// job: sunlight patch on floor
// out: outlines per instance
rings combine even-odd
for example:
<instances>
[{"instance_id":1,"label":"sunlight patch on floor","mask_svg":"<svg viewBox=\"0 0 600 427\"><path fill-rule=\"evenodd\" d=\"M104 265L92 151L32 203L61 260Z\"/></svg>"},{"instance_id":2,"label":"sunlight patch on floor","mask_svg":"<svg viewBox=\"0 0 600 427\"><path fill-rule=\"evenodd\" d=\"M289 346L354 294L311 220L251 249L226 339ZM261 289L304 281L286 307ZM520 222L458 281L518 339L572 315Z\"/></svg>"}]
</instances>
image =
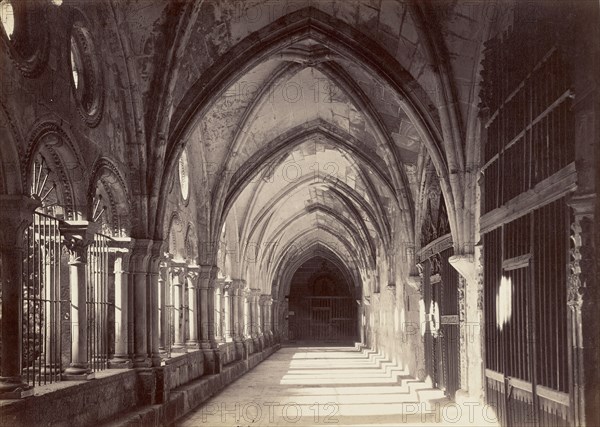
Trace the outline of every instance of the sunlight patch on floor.
<instances>
[{"instance_id":1,"label":"sunlight patch on floor","mask_svg":"<svg viewBox=\"0 0 600 427\"><path fill-rule=\"evenodd\" d=\"M493 426L497 425L493 411L480 405L460 406L446 398L441 390L432 388L430 382L417 380L411 377L406 369L376 353L341 347L285 347L178 422L177 426L237 426L241 425L264 426L316 426L332 424L339 426L397 426L406 425L435 426L452 425Z\"/></svg>"}]
</instances>

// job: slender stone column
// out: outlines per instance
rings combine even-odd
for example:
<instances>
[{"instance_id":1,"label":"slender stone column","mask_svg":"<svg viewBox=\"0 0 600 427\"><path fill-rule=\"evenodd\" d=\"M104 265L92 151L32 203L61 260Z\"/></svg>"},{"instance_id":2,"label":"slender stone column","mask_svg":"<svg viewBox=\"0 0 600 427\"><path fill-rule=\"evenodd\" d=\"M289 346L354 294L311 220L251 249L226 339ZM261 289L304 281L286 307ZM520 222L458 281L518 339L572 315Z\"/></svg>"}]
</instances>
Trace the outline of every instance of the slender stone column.
<instances>
[{"instance_id":1,"label":"slender stone column","mask_svg":"<svg viewBox=\"0 0 600 427\"><path fill-rule=\"evenodd\" d=\"M221 369L221 361L215 334L215 305L214 293L215 281L218 270L217 266L209 265L202 265L200 271L199 283L201 308L200 306L201 318L201 341L200 345L204 352L205 360L205 368L206 372L212 374L219 373Z\"/></svg>"},{"instance_id":2,"label":"slender stone column","mask_svg":"<svg viewBox=\"0 0 600 427\"><path fill-rule=\"evenodd\" d=\"M271 295L267 294L262 294L260 300L261 300L262 330L267 345L272 345L272 333L271 329L272 325L271 320L271 309L272 299Z\"/></svg>"},{"instance_id":3,"label":"slender stone column","mask_svg":"<svg viewBox=\"0 0 600 427\"><path fill-rule=\"evenodd\" d=\"M183 303L183 286L185 270L185 263L182 261L172 261L170 268L172 288L173 306L174 339L174 341L172 348L172 352L179 353L185 353L186 351L184 342Z\"/></svg>"},{"instance_id":4,"label":"slender stone column","mask_svg":"<svg viewBox=\"0 0 600 427\"><path fill-rule=\"evenodd\" d=\"M128 351L129 325L129 289L130 285L128 272L131 253L134 242L131 238L114 238L111 244L111 249L114 254L114 281L115 303L115 317L114 321L115 335L115 353L109 363L109 368L131 368L133 365Z\"/></svg>"},{"instance_id":5,"label":"slender stone column","mask_svg":"<svg viewBox=\"0 0 600 427\"><path fill-rule=\"evenodd\" d=\"M233 301L232 316L233 326L232 324L233 339L235 343L236 353L236 359L238 360L245 357L245 353L243 343L243 327L244 329L243 320L243 295L242 295L245 284L241 279L234 279L231 285L231 289Z\"/></svg>"},{"instance_id":6,"label":"slender stone column","mask_svg":"<svg viewBox=\"0 0 600 427\"><path fill-rule=\"evenodd\" d=\"M273 332L273 328L272 309L273 300L271 295L265 295L265 327L266 333L272 336Z\"/></svg>"},{"instance_id":7,"label":"slender stone column","mask_svg":"<svg viewBox=\"0 0 600 427\"><path fill-rule=\"evenodd\" d=\"M149 293L148 298L148 354L150 355L152 366L161 366L162 359L160 355L159 342L159 271L161 259L164 254L164 242L160 240L154 240L151 246L149 263L148 284Z\"/></svg>"},{"instance_id":8,"label":"slender stone column","mask_svg":"<svg viewBox=\"0 0 600 427\"><path fill-rule=\"evenodd\" d=\"M261 294L258 298L259 318L259 322L261 334L265 335L266 333L266 311L267 295L263 294Z\"/></svg>"},{"instance_id":9,"label":"slender stone column","mask_svg":"<svg viewBox=\"0 0 600 427\"><path fill-rule=\"evenodd\" d=\"M271 309L272 329L274 340L274 341L278 342L279 340L279 324L278 307L279 303L276 299L272 301Z\"/></svg>"},{"instance_id":10,"label":"slender stone column","mask_svg":"<svg viewBox=\"0 0 600 427\"><path fill-rule=\"evenodd\" d=\"M150 367L152 363L148 353L148 274L151 251L153 241L146 239L136 239L132 252L130 263L130 279L132 279L133 291L133 310L132 314L133 326L133 364L134 368L141 368Z\"/></svg>"},{"instance_id":11,"label":"slender stone column","mask_svg":"<svg viewBox=\"0 0 600 427\"><path fill-rule=\"evenodd\" d=\"M249 355L255 352L255 342L254 338L252 334L252 317L253 305L252 301L253 297L251 289L247 286L243 291L243 303L244 315L244 338L245 354Z\"/></svg>"},{"instance_id":12,"label":"slender stone column","mask_svg":"<svg viewBox=\"0 0 600 427\"><path fill-rule=\"evenodd\" d=\"M186 282L187 282L188 309L189 321L188 319L189 334L189 338L186 342L186 348L199 349L198 331L198 319L199 315L198 302L198 295L197 288L200 270L199 265L189 265L187 268Z\"/></svg>"},{"instance_id":13,"label":"slender stone column","mask_svg":"<svg viewBox=\"0 0 600 427\"><path fill-rule=\"evenodd\" d=\"M253 339L257 339L261 333L260 322L259 309L259 305L260 289L256 288L250 289L250 323L251 327L250 330L250 334Z\"/></svg>"},{"instance_id":14,"label":"slender stone column","mask_svg":"<svg viewBox=\"0 0 600 427\"><path fill-rule=\"evenodd\" d=\"M89 368L87 331L88 327L87 304L87 276L86 272L87 258L87 249L94 239L94 234L100 229L97 224L86 221L66 221L60 225L60 231L70 255L69 264L69 278L71 302L70 316L71 326L71 364L65 371L63 378L69 380L80 380L91 379L95 377Z\"/></svg>"},{"instance_id":15,"label":"slender stone column","mask_svg":"<svg viewBox=\"0 0 600 427\"><path fill-rule=\"evenodd\" d=\"M166 253L160 263L159 266L158 287L159 303L159 323L160 327L159 334L159 352L162 358L164 359L168 357L168 348L170 345L168 329L169 330L167 307L170 303L169 293L170 287L170 281L168 277L168 270L170 255Z\"/></svg>"},{"instance_id":16,"label":"slender stone column","mask_svg":"<svg viewBox=\"0 0 600 427\"><path fill-rule=\"evenodd\" d=\"M235 334L233 328L234 321L233 320L234 315L233 308L233 301L234 297L231 295L233 294L232 281L225 279L223 287L222 310L223 315L224 339L226 342L230 342L234 340Z\"/></svg>"},{"instance_id":17,"label":"slender stone column","mask_svg":"<svg viewBox=\"0 0 600 427\"><path fill-rule=\"evenodd\" d=\"M223 329L224 328L222 320L223 320L222 305L222 289L224 284L223 279L216 279L214 285L215 311L214 315L215 327L215 341L218 343L223 342L223 338L224 334Z\"/></svg>"},{"instance_id":18,"label":"slender stone column","mask_svg":"<svg viewBox=\"0 0 600 427\"><path fill-rule=\"evenodd\" d=\"M251 338L251 293L249 289L245 289L242 291L243 299L243 303L244 335L245 339Z\"/></svg>"},{"instance_id":19,"label":"slender stone column","mask_svg":"<svg viewBox=\"0 0 600 427\"><path fill-rule=\"evenodd\" d=\"M0 347L0 399L20 398L33 395L33 388L22 381L22 306L22 268L25 251L23 233L33 219L33 212L39 205L39 201L23 196L13 196L1 195L0 203L0 284L2 295L1 304L2 320L0 324L0 336L2 345Z\"/></svg>"}]
</instances>

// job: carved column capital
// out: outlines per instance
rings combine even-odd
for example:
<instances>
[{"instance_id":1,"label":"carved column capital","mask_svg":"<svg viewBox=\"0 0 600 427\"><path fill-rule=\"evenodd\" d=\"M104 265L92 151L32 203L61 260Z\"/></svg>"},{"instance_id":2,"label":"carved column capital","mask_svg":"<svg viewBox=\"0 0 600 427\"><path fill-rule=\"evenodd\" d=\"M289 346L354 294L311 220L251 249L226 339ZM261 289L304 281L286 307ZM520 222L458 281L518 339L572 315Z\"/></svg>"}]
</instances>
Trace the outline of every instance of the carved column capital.
<instances>
[{"instance_id":1,"label":"carved column capital","mask_svg":"<svg viewBox=\"0 0 600 427\"><path fill-rule=\"evenodd\" d=\"M245 289L246 285L246 283L244 280L240 279L232 279L231 284L231 289L240 293L241 296L241 292Z\"/></svg>"},{"instance_id":2,"label":"carved column capital","mask_svg":"<svg viewBox=\"0 0 600 427\"><path fill-rule=\"evenodd\" d=\"M65 221L60 223L59 227L64 243L70 254L70 259L69 263L87 263L87 248L94 240L94 236L100 229L100 225L89 221Z\"/></svg>"},{"instance_id":3,"label":"carved column capital","mask_svg":"<svg viewBox=\"0 0 600 427\"><path fill-rule=\"evenodd\" d=\"M166 242L159 240L152 240L149 249L149 260L151 265L151 269L152 273L157 273L159 264L161 260L164 255L164 250L166 246Z\"/></svg>"},{"instance_id":4,"label":"carved column capital","mask_svg":"<svg viewBox=\"0 0 600 427\"><path fill-rule=\"evenodd\" d=\"M232 280L227 278L223 280L223 290L228 292L232 290L233 290L232 285Z\"/></svg>"},{"instance_id":5,"label":"carved column capital","mask_svg":"<svg viewBox=\"0 0 600 427\"><path fill-rule=\"evenodd\" d=\"M116 237L109 241L109 245L110 251L115 255L115 260L120 259L120 272L127 272L129 269L129 263L133 248L136 240L128 237ZM115 262L115 268L117 268L117 264Z\"/></svg>"},{"instance_id":6,"label":"carved column capital","mask_svg":"<svg viewBox=\"0 0 600 427\"><path fill-rule=\"evenodd\" d=\"M185 277L187 271L187 267L186 263L182 260L173 260L169 262L170 275L178 280L172 284L177 285L181 285Z\"/></svg>"},{"instance_id":7,"label":"carved column capital","mask_svg":"<svg viewBox=\"0 0 600 427\"><path fill-rule=\"evenodd\" d=\"M209 265L199 265L199 279L198 283L201 288L207 288L214 287L217 275L219 269L217 266L208 264Z\"/></svg>"},{"instance_id":8,"label":"carved column capital","mask_svg":"<svg viewBox=\"0 0 600 427\"><path fill-rule=\"evenodd\" d=\"M147 264L150 256L150 252L151 246L153 241L148 239L134 239L133 244L131 250L130 261L130 265L131 273L141 273L145 274L147 271Z\"/></svg>"},{"instance_id":9,"label":"carved column capital","mask_svg":"<svg viewBox=\"0 0 600 427\"><path fill-rule=\"evenodd\" d=\"M424 264L420 262L415 264L416 265L418 274L414 275L414 274L409 275L407 279L407 283L414 289L418 291L422 299L423 293L422 285L423 287Z\"/></svg>"},{"instance_id":10,"label":"carved column capital","mask_svg":"<svg viewBox=\"0 0 600 427\"><path fill-rule=\"evenodd\" d=\"M220 277L219 277L214 280L214 287L215 289L224 290L226 284L225 279L226 278Z\"/></svg>"},{"instance_id":11,"label":"carved column capital","mask_svg":"<svg viewBox=\"0 0 600 427\"><path fill-rule=\"evenodd\" d=\"M188 287L192 287L194 288L198 286L198 280L200 276L200 266L196 265L188 265L185 270L185 274L188 279Z\"/></svg>"}]
</instances>

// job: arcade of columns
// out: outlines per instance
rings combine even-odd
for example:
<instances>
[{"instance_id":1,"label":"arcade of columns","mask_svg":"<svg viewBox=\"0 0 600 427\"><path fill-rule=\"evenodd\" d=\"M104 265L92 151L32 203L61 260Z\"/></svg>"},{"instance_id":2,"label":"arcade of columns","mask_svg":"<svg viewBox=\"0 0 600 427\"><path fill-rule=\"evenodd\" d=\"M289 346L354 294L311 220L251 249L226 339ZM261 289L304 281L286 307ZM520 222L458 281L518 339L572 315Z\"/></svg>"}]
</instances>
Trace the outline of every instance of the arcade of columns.
<instances>
[{"instance_id":1,"label":"arcade of columns","mask_svg":"<svg viewBox=\"0 0 600 427\"><path fill-rule=\"evenodd\" d=\"M240 360L274 342L273 323L273 299L256 288L251 288L242 280L217 277L218 267L211 265L199 265L175 259L164 252L164 243L159 241L115 237L111 249L115 298L114 355L109 364L111 368L146 368L159 366L167 355L169 327L167 293L172 290L172 313L180 320L172 322L174 345L168 350L174 354L200 349L204 355L206 373L219 373L221 368L220 348L227 342L235 342L235 360ZM22 240L18 238L29 223L37 204L34 200L23 197L2 196L1 222L4 226L0 229L1 247L3 295L2 342L0 389L3 398L24 397L33 393L33 388L21 380L21 346L19 333L21 310L21 268L24 252ZM86 277L87 249L97 229L97 225L87 221L67 221L60 230L70 255L68 276L71 293L70 319L72 323L71 361L62 378L66 380L94 379L88 360L88 317L86 313Z\"/></svg>"}]
</instances>

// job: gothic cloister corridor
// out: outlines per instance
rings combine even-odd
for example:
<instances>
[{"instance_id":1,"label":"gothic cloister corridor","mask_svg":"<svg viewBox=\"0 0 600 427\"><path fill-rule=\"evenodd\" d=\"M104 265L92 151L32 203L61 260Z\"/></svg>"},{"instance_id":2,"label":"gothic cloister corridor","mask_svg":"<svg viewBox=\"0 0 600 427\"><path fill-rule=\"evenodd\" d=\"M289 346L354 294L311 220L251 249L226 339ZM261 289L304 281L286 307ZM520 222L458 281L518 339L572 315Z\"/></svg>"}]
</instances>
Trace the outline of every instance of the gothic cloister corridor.
<instances>
[{"instance_id":1,"label":"gothic cloister corridor","mask_svg":"<svg viewBox=\"0 0 600 427\"><path fill-rule=\"evenodd\" d=\"M180 427L194 427L202 425L220 426L251 425L255 426L314 425L365 426L436 425L451 424L455 425L496 426L498 419L492 408L480 406L461 407L445 397L442 392L410 376L407 371L396 363L386 360L383 355L350 347L292 347L286 346L250 372L177 423ZM463 413L463 408L471 411Z\"/></svg>"},{"instance_id":2,"label":"gothic cloister corridor","mask_svg":"<svg viewBox=\"0 0 600 427\"><path fill-rule=\"evenodd\" d=\"M596 0L0 0L0 426L131 426L218 425L222 414L231 425L325 425L334 409L337 425L483 425L549 427L600 425L600 226L600 2Z\"/></svg>"}]
</instances>

